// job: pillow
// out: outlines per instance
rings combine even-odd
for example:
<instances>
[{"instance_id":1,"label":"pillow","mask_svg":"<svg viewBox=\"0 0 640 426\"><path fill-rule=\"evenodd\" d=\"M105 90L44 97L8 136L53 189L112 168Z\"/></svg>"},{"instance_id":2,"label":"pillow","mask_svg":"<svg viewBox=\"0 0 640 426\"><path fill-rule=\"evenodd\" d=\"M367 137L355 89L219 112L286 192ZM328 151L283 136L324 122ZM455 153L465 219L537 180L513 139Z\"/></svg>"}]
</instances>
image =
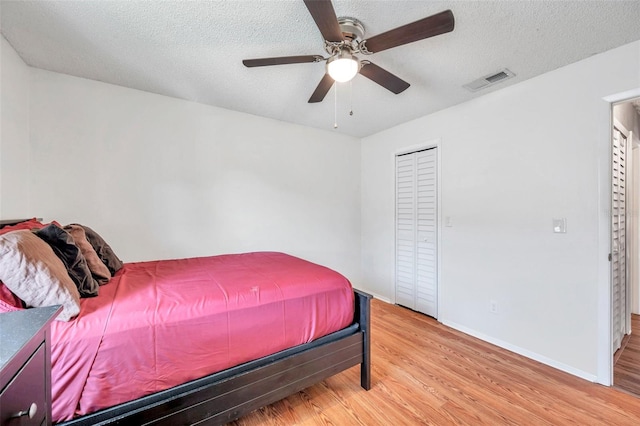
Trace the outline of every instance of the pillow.
<instances>
[{"instance_id":1,"label":"pillow","mask_svg":"<svg viewBox=\"0 0 640 426\"><path fill-rule=\"evenodd\" d=\"M35 218L31 219L27 220L14 225L5 226L0 229L0 235L13 231L18 230L25 230L38 229L46 226Z\"/></svg>"},{"instance_id":2,"label":"pillow","mask_svg":"<svg viewBox=\"0 0 640 426\"><path fill-rule=\"evenodd\" d=\"M87 239L96 252L98 256L107 267L112 275L122 268L123 264L121 260L116 256L112 249L98 233L86 226L77 224L72 224L80 226L84 229Z\"/></svg>"},{"instance_id":3,"label":"pillow","mask_svg":"<svg viewBox=\"0 0 640 426\"><path fill-rule=\"evenodd\" d=\"M56 319L67 321L74 317L80 312L79 293L61 261L47 244L30 231L26 230L20 230L0 235L0 279L12 292L26 303L27 307L39 307L55 305L63 305L63 310Z\"/></svg>"},{"instance_id":4,"label":"pillow","mask_svg":"<svg viewBox=\"0 0 640 426\"><path fill-rule=\"evenodd\" d=\"M65 266L69 275L74 282L80 294L80 297L93 297L98 295L99 288L99 284L93 277L90 269L80 250L76 245L72 236L63 229L53 223L33 232L46 242Z\"/></svg>"},{"instance_id":5,"label":"pillow","mask_svg":"<svg viewBox=\"0 0 640 426\"><path fill-rule=\"evenodd\" d=\"M111 275L107 267L101 260L87 239L84 229L78 225L66 225L64 228L72 237L76 245L80 250L86 261L93 276L100 285L107 283L110 279Z\"/></svg>"},{"instance_id":6,"label":"pillow","mask_svg":"<svg viewBox=\"0 0 640 426\"><path fill-rule=\"evenodd\" d=\"M0 281L0 312L8 312L23 309L24 307L23 302L14 294Z\"/></svg>"}]
</instances>

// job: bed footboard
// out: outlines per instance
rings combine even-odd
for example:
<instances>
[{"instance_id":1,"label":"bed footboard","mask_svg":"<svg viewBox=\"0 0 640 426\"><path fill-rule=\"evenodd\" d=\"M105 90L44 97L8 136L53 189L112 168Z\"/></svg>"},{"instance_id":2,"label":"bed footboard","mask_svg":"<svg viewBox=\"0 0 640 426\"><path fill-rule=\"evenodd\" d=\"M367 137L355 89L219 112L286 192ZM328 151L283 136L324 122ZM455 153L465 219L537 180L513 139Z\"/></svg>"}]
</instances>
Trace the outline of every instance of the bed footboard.
<instances>
[{"instance_id":1,"label":"bed footboard","mask_svg":"<svg viewBox=\"0 0 640 426\"><path fill-rule=\"evenodd\" d=\"M336 338L320 339L317 344L298 352L286 351L239 366L187 384L59 424L64 426L79 425L189 425L204 422L208 425L223 425L259 408L277 401L302 390L340 372L359 364L361 369L361 386L368 391L371 387L370 346L370 295L355 290L355 312L353 329L346 330Z\"/></svg>"},{"instance_id":2,"label":"bed footboard","mask_svg":"<svg viewBox=\"0 0 640 426\"><path fill-rule=\"evenodd\" d=\"M361 387L368 391L371 387L371 376L370 333L370 301L373 296L358 290L354 290L356 300L355 307L355 318L360 325L360 329L362 333L363 341L363 350L362 352L363 360L361 364Z\"/></svg>"}]
</instances>

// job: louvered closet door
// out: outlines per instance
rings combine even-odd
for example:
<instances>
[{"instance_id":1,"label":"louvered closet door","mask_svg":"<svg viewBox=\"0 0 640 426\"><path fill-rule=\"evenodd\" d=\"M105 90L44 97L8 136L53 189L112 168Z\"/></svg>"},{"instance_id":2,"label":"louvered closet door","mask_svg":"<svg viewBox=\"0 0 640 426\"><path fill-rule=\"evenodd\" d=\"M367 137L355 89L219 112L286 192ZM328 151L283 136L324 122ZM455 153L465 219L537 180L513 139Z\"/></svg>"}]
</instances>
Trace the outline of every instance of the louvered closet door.
<instances>
[{"instance_id":1,"label":"louvered closet door","mask_svg":"<svg viewBox=\"0 0 640 426\"><path fill-rule=\"evenodd\" d=\"M627 282L626 271L626 160L627 137L618 129L614 127L612 154L612 241L611 264L613 319L613 351L619 350L623 338L626 333L626 318L627 314L626 287Z\"/></svg>"},{"instance_id":2,"label":"louvered closet door","mask_svg":"<svg viewBox=\"0 0 640 426\"><path fill-rule=\"evenodd\" d=\"M437 318L437 161L437 152L434 148L396 157L396 303L424 313Z\"/></svg>"}]
</instances>

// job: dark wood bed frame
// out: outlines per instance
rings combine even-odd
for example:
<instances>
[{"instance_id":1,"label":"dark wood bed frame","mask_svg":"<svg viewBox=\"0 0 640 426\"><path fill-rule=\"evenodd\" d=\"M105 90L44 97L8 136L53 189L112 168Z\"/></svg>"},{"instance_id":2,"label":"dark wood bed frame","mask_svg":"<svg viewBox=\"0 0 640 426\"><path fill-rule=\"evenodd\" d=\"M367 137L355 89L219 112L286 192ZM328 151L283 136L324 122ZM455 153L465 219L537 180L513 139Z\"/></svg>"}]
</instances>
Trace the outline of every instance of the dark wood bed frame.
<instances>
[{"instance_id":1,"label":"dark wood bed frame","mask_svg":"<svg viewBox=\"0 0 640 426\"><path fill-rule=\"evenodd\" d=\"M344 329L307 344L302 345L189 382L182 385L58 424L64 426L113 425L223 425L255 410L291 395L349 368L360 365L361 387L368 391L371 385L370 364L370 295L355 289L355 313L352 325ZM0 226L17 223L23 220L10 221L0 221Z\"/></svg>"},{"instance_id":2,"label":"dark wood bed frame","mask_svg":"<svg viewBox=\"0 0 640 426\"><path fill-rule=\"evenodd\" d=\"M224 425L254 410L275 402L349 368L360 364L361 386L368 391L371 385L370 368L370 295L356 290L354 323L349 327L313 342L290 349L151 395L58 424L62 426L117 425Z\"/></svg>"}]
</instances>

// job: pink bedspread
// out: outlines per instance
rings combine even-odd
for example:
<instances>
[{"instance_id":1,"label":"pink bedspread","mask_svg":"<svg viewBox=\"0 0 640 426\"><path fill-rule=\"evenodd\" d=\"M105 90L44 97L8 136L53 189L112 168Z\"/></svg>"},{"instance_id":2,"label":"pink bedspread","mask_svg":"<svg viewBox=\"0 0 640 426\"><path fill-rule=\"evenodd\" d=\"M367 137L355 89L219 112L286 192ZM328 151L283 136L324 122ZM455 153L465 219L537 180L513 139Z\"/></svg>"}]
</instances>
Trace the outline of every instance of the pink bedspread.
<instances>
[{"instance_id":1,"label":"pink bedspread","mask_svg":"<svg viewBox=\"0 0 640 426\"><path fill-rule=\"evenodd\" d=\"M354 308L353 291L347 279L335 271L282 253L263 252L244 254L126 264L107 285L100 287L100 297L81 300L81 314L72 322L55 321L52 327L52 375L53 421L58 422L144 396L320 337L348 326L353 320Z\"/></svg>"}]
</instances>

